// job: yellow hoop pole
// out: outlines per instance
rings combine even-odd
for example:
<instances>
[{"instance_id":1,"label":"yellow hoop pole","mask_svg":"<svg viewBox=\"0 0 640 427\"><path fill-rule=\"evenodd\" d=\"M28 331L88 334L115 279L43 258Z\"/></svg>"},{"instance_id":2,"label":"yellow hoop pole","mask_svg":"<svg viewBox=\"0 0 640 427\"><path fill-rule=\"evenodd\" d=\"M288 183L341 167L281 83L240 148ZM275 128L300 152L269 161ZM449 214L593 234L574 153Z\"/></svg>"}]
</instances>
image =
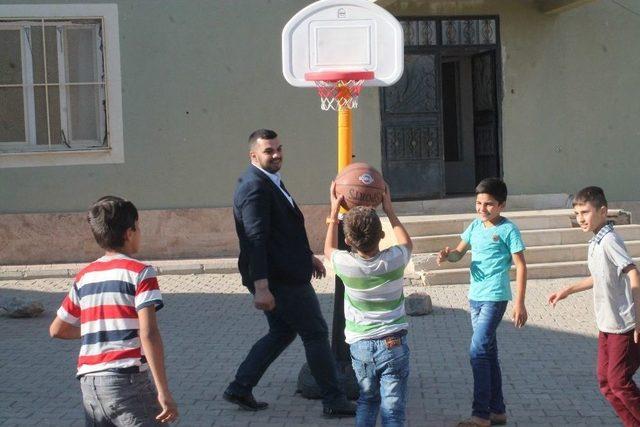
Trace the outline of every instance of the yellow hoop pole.
<instances>
[{"instance_id":1,"label":"yellow hoop pole","mask_svg":"<svg viewBox=\"0 0 640 427\"><path fill-rule=\"evenodd\" d=\"M352 130L351 109L342 106L338 111L338 172L351 163L352 155Z\"/></svg>"},{"instance_id":2,"label":"yellow hoop pole","mask_svg":"<svg viewBox=\"0 0 640 427\"><path fill-rule=\"evenodd\" d=\"M351 163L352 155L352 151L351 110L346 107L340 107L338 110L338 174L345 167ZM346 211L342 206L339 210L343 215Z\"/></svg>"}]
</instances>

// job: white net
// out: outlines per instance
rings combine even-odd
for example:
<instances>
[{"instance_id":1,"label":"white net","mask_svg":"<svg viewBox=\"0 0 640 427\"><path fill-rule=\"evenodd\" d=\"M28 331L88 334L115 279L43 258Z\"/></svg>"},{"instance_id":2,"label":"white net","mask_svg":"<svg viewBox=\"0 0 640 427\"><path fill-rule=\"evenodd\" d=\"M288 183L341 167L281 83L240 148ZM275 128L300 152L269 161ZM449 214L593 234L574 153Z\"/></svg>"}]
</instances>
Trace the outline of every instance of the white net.
<instances>
[{"instance_id":1,"label":"white net","mask_svg":"<svg viewBox=\"0 0 640 427\"><path fill-rule=\"evenodd\" d=\"M355 109L358 105L358 98L365 80L348 80L328 81L318 80L315 81L318 94L321 99L321 106L322 110Z\"/></svg>"}]
</instances>

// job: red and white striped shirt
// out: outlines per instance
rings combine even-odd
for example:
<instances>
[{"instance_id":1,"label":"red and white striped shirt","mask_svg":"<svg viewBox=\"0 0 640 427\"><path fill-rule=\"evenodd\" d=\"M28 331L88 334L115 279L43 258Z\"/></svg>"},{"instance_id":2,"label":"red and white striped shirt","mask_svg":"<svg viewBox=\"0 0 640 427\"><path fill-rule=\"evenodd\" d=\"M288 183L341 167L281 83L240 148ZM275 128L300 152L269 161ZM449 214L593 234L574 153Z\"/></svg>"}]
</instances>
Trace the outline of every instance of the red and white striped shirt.
<instances>
[{"instance_id":1,"label":"red and white striped shirt","mask_svg":"<svg viewBox=\"0 0 640 427\"><path fill-rule=\"evenodd\" d=\"M138 311L153 304L157 311L164 306L154 268L122 254L113 256L104 256L90 264L78 273L73 285L56 314L61 320L81 328L81 337L82 343L78 360L78 376L109 370L141 366L141 370L146 370L146 363L143 367L143 354L138 332L139 328Z\"/></svg>"}]
</instances>

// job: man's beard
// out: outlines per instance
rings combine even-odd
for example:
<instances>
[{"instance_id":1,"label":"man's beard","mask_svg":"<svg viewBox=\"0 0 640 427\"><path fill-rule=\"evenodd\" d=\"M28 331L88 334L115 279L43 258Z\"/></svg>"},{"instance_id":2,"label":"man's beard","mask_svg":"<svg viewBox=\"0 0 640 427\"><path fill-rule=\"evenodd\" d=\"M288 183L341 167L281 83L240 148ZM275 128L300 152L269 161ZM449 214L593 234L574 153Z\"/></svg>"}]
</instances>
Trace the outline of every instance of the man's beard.
<instances>
[{"instance_id":1,"label":"man's beard","mask_svg":"<svg viewBox=\"0 0 640 427\"><path fill-rule=\"evenodd\" d=\"M271 173L275 173L279 171L281 167L282 161L278 161L280 162L270 162L262 166L265 170Z\"/></svg>"}]
</instances>

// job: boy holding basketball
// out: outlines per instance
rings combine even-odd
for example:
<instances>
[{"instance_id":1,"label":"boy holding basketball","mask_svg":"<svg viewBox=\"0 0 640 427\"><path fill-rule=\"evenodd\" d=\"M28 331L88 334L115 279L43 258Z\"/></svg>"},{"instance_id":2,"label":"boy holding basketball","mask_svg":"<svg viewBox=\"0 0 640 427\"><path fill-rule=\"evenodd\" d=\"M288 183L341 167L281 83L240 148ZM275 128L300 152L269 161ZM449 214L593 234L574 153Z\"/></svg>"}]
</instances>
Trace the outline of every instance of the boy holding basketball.
<instances>
[{"instance_id":1,"label":"boy holding basketball","mask_svg":"<svg viewBox=\"0 0 640 427\"><path fill-rule=\"evenodd\" d=\"M382 206L392 226L398 244L382 251L378 250L379 242L384 236L380 220L374 208L362 206L353 207L344 217L345 242L352 248L351 252L338 249L338 216L343 196L335 196L335 182L331 184L331 213L327 219L328 227L324 246L325 257L331 260L335 273L343 281L345 288L344 304L346 341L350 346L353 367L359 384L360 390L356 414L356 427L374 427L380 411L383 426L400 426L404 424L409 370L409 350L406 337L408 326L405 314L403 290L403 272L410 259L412 244L410 237L394 212L388 187L383 196Z\"/></svg>"},{"instance_id":2,"label":"boy holding basketball","mask_svg":"<svg viewBox=\"0 0 640 427\"><path fill-rule=\"evenodd\" d=\"M506 423L506 409L503 401L501 371L498 358L497 337L496 331L505 312L508 302L512 297L511 293L509 272L512 262L516 264L516 282L517 292L512 318L516 327L523 327L528 319L525 304L526 276L525 247L517 225L500 215L506 206L507 192L506 184L498 178L489 178L481 181L476 188L476 210L478 216L461 235L461 241L453 251L448 246L439 252L437 260L438 265L445 261L458 262L471 247L472 259L470 270L471 280L469 292L470 311L473 332L470 348L470 359L474 380L474 394L471 418L458 424L459 427L482 427Z\"/></svg>"},{"instance_id":3,"label":"boy holding basketball","mask_svg":"<svg viewBox=\"0 0 640 427\"><path fill-rule=\"evenodd\" d=\"M633 260L628 254L623 240L607 222L607 202L603 190L598 187L586 187L578 192L574 198L573 203L577 221L584 232L591 232L595 235L590 241L588 252L588 266L591 276L548 296L548 302L554 306L569 295L593 288L596 323L599 329L597 375L601 392L611 405L625 426L640 426L640 391L633 380L633 376L640 366L640 284L640 275Z\"/></svg>"}]
</instances>

